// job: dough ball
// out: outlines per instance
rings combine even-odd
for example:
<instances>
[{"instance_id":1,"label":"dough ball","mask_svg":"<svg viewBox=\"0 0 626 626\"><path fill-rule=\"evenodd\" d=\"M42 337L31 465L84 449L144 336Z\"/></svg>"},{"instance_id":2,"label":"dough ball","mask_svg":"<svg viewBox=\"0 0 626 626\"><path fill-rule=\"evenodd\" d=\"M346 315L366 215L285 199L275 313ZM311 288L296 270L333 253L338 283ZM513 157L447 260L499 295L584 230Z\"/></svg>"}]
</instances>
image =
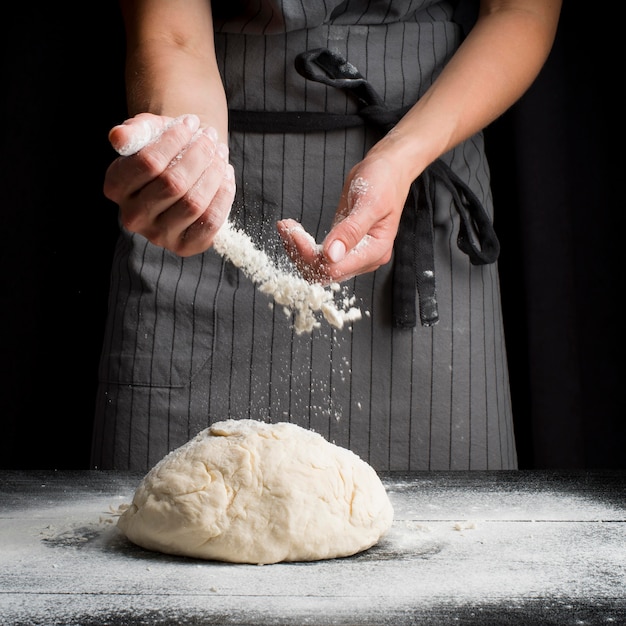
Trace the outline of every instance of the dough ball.
<instances>
[{"instance_id":1,"label":"dough ball","mask_svg":"<svg viewBox=\"0 0 626 626\"><path fill-rule=\"evenodd\" d=\"M374 469L352 452L329 442L320 435L291 423L268 424L254 420L227 420L216 423L165 457L148 472L135 492L132 504L119 518L118 527L131 542L150 550L197 558L242 563L267 564L285 561L309 561L348 556L373 546L389 529L393 520L393 509L384 487Z\"/></svg>"}]
</instances>

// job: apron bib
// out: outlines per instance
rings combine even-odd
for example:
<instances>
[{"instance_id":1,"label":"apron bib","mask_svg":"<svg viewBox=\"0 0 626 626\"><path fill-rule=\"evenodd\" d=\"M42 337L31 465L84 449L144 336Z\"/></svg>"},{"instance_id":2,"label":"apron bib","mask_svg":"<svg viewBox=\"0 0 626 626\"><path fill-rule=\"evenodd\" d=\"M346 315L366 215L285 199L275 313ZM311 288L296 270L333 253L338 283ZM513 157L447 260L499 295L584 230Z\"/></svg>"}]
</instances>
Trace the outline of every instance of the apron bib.
<instances>
[{"instance_id":1,"label":"apron bib","mask_svg":"<svg viewBox=\"0 0 626 626\"><path fill-rule=\"evenodd\" d=\"M148 243L143 237L122 232L113 262L110 301L101 365L94 434L93 465L102 468L145 470L213 422L232 417L294 422L354 451L377 470L512 469L517 467L496 261L475 264L461 244L469 220L458 207L458 187L443 184L434 173L435 184L418 192L430 198L431 257L436 281L436 320L400 324L393 308L401 292L408 310L421 311L414 276L408 273L410 288L398 291L395 260L375 272L346 281L345 286L366 316L338 331L324 322L310 334L297 334L285 312L212 250L185 260ZM304 10L301 2L261 2L256 14L216 20L216 51L231 110L230 157L236 171L238 191L230 218L273 258L286 259L274 223L287 216L298 220L320 242L329 231L346 174L380 136L381 128L370 122L347 126L344 119L361 114L358 98L335 85L308 79L296 68L296 59L303 53L324 49L345 59L359 71L387 109L398 112L415 103L462 41L463 32L448 2L416 2L373 2L365 13L351 14L351 3L329 2ZM482 137L480 133L442 157L440 166L479 204L489 227L492 219L492 199ZM298 128L267 131L241 121L247 112L265 115L304 113L344 117L343 126L300 132Z\"/></svg>"}]
</instances>

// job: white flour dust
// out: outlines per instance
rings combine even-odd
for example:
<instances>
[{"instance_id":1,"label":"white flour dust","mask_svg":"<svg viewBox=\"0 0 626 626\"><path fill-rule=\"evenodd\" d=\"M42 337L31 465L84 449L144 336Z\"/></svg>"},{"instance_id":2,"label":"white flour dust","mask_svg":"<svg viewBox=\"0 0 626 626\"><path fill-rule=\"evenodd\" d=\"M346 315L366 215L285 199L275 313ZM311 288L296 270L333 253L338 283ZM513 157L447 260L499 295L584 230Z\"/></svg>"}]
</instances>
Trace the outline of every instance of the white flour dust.
<instances>
[{"instance_id":1,"label":"white flour dust","mask_svg":"<svg viewBox=\"0 0 626 626\"><path fill-rule=\"evenodd\" d=\"M311 331L320 325L318 318L320 313L328 323L340 329L347 323L361 319L361 310L354 306L355 297L340 297L336 299L336 295L340 294L341 288L337 282L327 287L317 283L311 283L290 271L281 269L272 262L265 252L257 248L247 234L226 222L214 238L213 247L217 253L227 259L257 285L260 291L269 295L284 308L286 315L295 314L294 328L298 334Z\"/></svg>"},{"instance_id":2,"label":"white flour dust","mask_svg":"<svg viewBox=\"0 0 626 626\"><path fill-rule=\"evenodd\" d=\"M367 180L362 177L357 177L351 181L348 198L349 198L349 202L354 203L357 197L359 197L367 193L370 189L370 184Z\"/></svg>"},{"instance_id":3,"label":"white flour dust","mask_svg":"<svg viewBox=\"0 0 626 626\"><path fill-rule=\"evenodd\" d=\"M338 283L333 283L326 287L318 283L311 283L292 271L277 267L263 250L258 249L247 234L226 221L214 238L213 247L218 254L229 261L257 286L260 291L272 297L276 303L282 306L286 316L294 315L294 327L297 333L310 332L321 325L319 320L323 318L330 324L340 330L345 324L361 319L362 315L360 309L354 305L356 299L341 294L342 289ZM158 138L162 130L155 131L148 123L144 123L127 144L118 149L118 153L123 156L130 156Z\"/></svg>"},{"instance_id":4,"label":"white flour dust","mask_svg":"<svg viewBox=\"0 0 626 626\"><path fill-rule=\"evenodd\" d=\"M136 124L135 133L129 142L116 151L122 156L129 156L134 154L154 140L156 140L161 133L156 131L148 122L144 121L140 125Z\"/></svg>"},{"instance_id":5,"label":"white flour dust","mask_svg":"<svg viewBox=\"0 0 626 626\"><path fill-rule=\"evenodd\" d=\"M188 560L145 551L127 542L113 523L136 489L135 478L107 478L94 492L72 489L50 492L43 503L19 495L20 507L3 509L0 518L0 615L5 626L65 626L83 624L145 624L200 623L284 625L293 624L417 624L422 616L452 616L445 623L498 624L623 624L626 565L623 556L625 513L623 504L586 492L539 482L526 491L506 482L502 490L488 476L486 484L448 478L441 483L426 473L415 480L395 476L384 481L396 513L389 534L372 549L352 557L306 564L284 563L263 567ZM47 480L39 486L38 497L50 487ZM471 610L471 618L463 619L465 607ZM482 614L500 618L480 620Z\"/></svg>"}]
</instances>

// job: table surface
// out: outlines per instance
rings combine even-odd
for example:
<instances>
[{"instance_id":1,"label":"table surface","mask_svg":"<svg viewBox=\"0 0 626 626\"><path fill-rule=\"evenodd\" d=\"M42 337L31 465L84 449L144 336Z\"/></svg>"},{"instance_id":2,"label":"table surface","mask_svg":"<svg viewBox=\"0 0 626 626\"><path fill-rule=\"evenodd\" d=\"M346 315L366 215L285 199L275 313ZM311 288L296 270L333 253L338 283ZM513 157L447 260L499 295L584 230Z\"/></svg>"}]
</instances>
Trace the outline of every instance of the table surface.
<instances>
[{"instance_id":1,"label":"table surface","mask_svg":"<svg viewBox=\"0 0 626 626\"><path fill-rule=\"evenodd\" d=\"M7 626L176 624L349 626L434 624L521 625L626 624L626 472L426 472L411 474L380 474L395 509L394 523L389 533L373 548L352 557L307 563L282 563L264 566L232 564L177 557L146 551L128 542L115 527L117 507L129 502L143 475L129 472L97 471L0 471L0 622Z\"/></svg>"}]
</instances>

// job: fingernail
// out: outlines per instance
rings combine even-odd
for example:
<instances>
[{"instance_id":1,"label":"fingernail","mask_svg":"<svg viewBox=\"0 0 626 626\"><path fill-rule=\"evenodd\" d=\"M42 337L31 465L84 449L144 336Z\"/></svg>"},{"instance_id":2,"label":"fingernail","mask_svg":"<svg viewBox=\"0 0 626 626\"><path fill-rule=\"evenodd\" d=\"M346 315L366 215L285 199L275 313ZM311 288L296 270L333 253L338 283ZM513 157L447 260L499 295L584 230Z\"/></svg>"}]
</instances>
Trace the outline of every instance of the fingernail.
<instances>
[{"instance_id":1,"label":"fingernail","mask_svg":"<svg viewBox=\"0 0 626 626\"><path fill-rule=\"evenodd\" d=\"M217 143L218 139L218 134L217 130L213 127L205 127L203 130L204 134L210 138L213 142Z\"/></svg>"},{"instance_id":2,"label":"fingernail","mask_svg":"<svg viewBox=\"0 0 626 626\"><path fill-rule=\"evenodd\" d=\"M198 129L200 125L200 121L197 115L190 114L189 115L185 115L183 119L183 123L193 132L194 132Z\"/></svg>"},{"instance_id":3,"label":"fingernail","mask_svg":"<svg viewBox=\"0 0 626 626\"><path fill-rule=\"evenodd\" d=\"M218 153L223 159L228 160L229 152L228 146L227 145L223 143L219 143L217 147L217 151Z\"/></svg>"},{"instance_id":4,"label":"fingernail","mask_svg":"<svg viewBox=\"0 0 626 626\"><path fill-rule=\"evenodd\" d=\"M339 240L334 240L330 245L327 251L327 256L331 262L336 263L342 260L345 256L346 252L346 248L343 242Z\"/></svg>"}]
</instances>

